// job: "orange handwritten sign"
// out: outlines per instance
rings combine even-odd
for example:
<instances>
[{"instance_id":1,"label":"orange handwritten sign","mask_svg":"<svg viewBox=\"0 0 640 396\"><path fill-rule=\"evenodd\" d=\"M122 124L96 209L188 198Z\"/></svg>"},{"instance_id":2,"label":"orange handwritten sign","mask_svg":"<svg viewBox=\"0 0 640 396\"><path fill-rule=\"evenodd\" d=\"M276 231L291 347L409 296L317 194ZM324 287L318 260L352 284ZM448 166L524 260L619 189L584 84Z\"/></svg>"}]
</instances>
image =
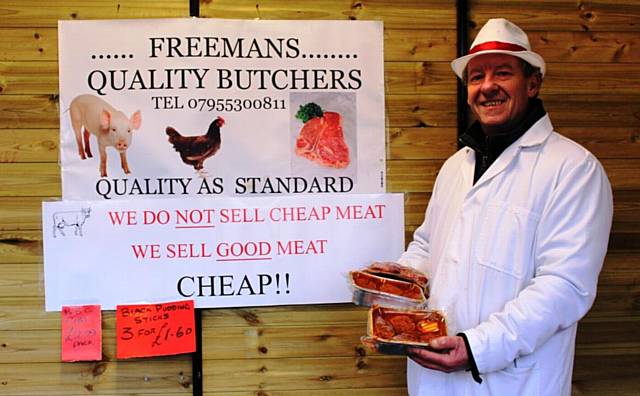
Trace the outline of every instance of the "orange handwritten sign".
<instances>
[{"instance_id":1,"label":"orange handwritten sign","mask_svg":"<svg viewBox=\"0 0 640 396\"><path fill-rule=\"evenodd\" d=\"M61 317L62 340L61 347L62 361L68 362L79 361L90 361L101 360L102 356L101 331L101 309L100 305L86 305L82 306L62 306Z\"/></svg>"},{"instance_id":2,"label":"orange handwritten sign","mask_svg":"<svg viewBox=\"0 0 640 396\"><path fill-rule=\"evenodd\" d=\"M117 358L126 358L168 355L195 352L195 333L194 304L193 300L156 304L122 305L117 306L116 316Z\"/></svg>"}]
</instances>

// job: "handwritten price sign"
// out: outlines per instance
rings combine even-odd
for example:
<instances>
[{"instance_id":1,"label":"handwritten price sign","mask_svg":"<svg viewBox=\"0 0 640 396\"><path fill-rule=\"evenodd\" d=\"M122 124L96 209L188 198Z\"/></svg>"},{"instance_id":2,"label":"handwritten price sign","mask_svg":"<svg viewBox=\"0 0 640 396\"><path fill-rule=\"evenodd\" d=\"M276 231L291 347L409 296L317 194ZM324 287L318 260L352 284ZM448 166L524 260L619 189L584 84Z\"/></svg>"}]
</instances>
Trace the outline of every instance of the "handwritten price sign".
<instances>
[{"instance_id":1,"label":"handwritten price sign","mask_svg":"<svg viewBox=\"0 0 640 396\"><path fill-rule=\"evenodd\" d=\"M101 360L102 356L101 347L101 310L100 305L86 305L84 306L64 306L61 311L62 345L61 343L62 357L62 361L68 362L79 361L92 361Z\"/></svg>"},{"instance_id":2,"label":"handwritten price sign","mask_svg":"<svg viewBox=\"0 0 640 396\"><path fill-rule=\"evenodd\" d=\"M117 358L126 358L170 355L195 352L195 333L194 304L193 300L156 304L118 305L116 315L117 345Z\"/></svg>"}]
</instances>

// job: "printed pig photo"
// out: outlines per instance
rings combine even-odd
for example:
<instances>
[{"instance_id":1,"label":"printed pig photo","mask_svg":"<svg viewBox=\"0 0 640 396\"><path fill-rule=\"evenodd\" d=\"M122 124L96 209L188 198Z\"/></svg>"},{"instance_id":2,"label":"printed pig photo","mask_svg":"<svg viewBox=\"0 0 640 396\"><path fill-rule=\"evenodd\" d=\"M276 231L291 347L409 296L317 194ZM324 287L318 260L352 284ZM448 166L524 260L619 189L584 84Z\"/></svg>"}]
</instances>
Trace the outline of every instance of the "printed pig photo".
<instances>
[{"instance_id":1,"label":"printed pig photo","mask_svg":"<svg viewBox=\"0 0 640 396\"><path fill-rule=\"evenodd\" d=\"M82 160L93 157L90 146L90 135L94 135L97 139L100 158L99 172L101 177L107 177L107 147L113 147L120 154L121 166L125 174L131 173L127 161L126 152L131 144L133 132L141 127L141 112L138 110L128 117L122 112L117 110L104 100L94 95L79 95L71 102L69 110L71 122L75 136L79 155Z\"/></svg>"}]
</instances>

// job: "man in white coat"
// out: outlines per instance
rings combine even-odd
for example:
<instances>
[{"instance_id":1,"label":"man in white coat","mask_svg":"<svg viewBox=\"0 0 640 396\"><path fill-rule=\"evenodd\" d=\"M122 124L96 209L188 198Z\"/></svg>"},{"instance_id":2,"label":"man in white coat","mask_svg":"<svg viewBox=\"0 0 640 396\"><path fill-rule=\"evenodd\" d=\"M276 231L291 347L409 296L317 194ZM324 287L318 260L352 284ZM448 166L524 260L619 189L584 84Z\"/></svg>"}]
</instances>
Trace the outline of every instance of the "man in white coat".
<instances>
[{"instance_id":1,"label":"man in white coat","mask_svg":"<svg viewBox=\"0 0 640 396\"><path fill-rule=\"evenodd\" d=\"M542 57L531 50L527 36L519 27L504 19L492 19L481 29L468 54L451 62L453 70L467 85L468 103L477 120L460 140L465 146L445 162L437 178L424 220L399 262L422 270L429 276L431 285L430 308L445 310L452 335L433 340L433 350L411 349L408 364L408 387L410 395L491 395L495 396L570 395L577 323L590 308L595 298L598 277L605 256L612 219L612 198L610 185L602 166L594 156L578 144L556 133L538 95L545 72L545 63Z\"/></svg>"}]
</instances>

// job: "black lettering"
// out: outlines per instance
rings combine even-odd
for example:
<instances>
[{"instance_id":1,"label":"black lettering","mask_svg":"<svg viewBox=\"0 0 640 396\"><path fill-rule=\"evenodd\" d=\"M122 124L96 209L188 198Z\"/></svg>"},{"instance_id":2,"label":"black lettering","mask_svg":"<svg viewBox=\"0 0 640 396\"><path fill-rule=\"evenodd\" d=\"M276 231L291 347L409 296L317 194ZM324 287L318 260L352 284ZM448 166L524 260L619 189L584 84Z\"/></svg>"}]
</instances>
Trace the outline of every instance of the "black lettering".
<instances>
[{"instance_id":1,"label":"black lettering","mask_svg":"<svg viewBox=\"0 0 640 396\"><path fill-rule=\"evenodd\" d=\"M353 69L349 71L349 78L355 83L353 84L349 84L349 88L352 89L356 90L361 88L362 84L361 77L361 70L355 69Z\"/></svg>"},{"instance_id":2,"label":"black lettering","mask_svg":"<svg viewBox=\"0 0 640 396\"><path fill-rule=\"evenodd\" d=\"M107 83L107 78L103 72L99 70L95 70L89 73L87 81L89 88L98 94L102 96L106 95L102 90L106 87ZM98 76L97 80L93 77Z\"/></svg>"},{"instance_id":3,"label":"black lettering","mask_svg":"<svg viewBox=\"0 0 640 396\"><path fill-rule=\"evenodd\" d=\"M200 42L201 38L199 37L186 37L187 43L187 57L198 57L202 56L202 53L199 47Z\"/></svg>"},{"instance_id":4,"label":"black lettering","mask_svg":"<svg viewBox=\"0 0 640 396\"><path fill-rule=\"evenodd\" d=\"M260 274L258 275L259 279L259 293L257 294L263 295L265 294L264 289L264 288L272 283L272 277L268 274Z\"/></svg>"},{"instance_id":5,"label":"black lettering","mask_svg":"<svg viewBox=\"0 0 640 396\"><path fill-rule=\"evenodd\" d=\"M352 179L348 177L340 177L340 192L350 192L353 188L354 183ZM344 187L347 186L348 184L348 187Z\"/></svg>"},{"instance_id":6,"label":"black lettering","mask_svg":"<svg viewBox=\"0 0 640 396\"><path fill-rule=\"evenodd\" d=\"M299 41L297 38L290 38L286 41L286 45L288 49L286 52L286 57L289 58L296 58L299 56L300 52L298 47Z\"/></svg>"},{"instance_id":7,"label":"black lettering","mask_svg":"<svg viewBox=\"0 0 640 396\"><path fill-rule=\"evenodd\" d=\"M174 53L179 57L183 57L183 55L180 51L179 47L180 47L181 42L180 38L176 37L169 37L167 38L168 44L168 50L167 57L171 58L175 56Z\"/></svg>"},{"instance_id":8,"label":"black lettering","mask_svg":"<svg viewBox=\"0 0 640 396\"><path fill-rule=\"evenodd\" d=\"M217 49L218 39L217 37L204 37L205 45L205 57L218 57L219 53Z\"/></svg>"},{"instance_id":9,"label":"black lettering","mask_svg":"<svg viewBox=\"0 0 640 396\"><path fill-rule=\"evenodd\" d=\"M110 183L108 179L101 179L96 182L96 190L97 194L101 196L105 199L111 199L109 195L111 191L112 188Z\"/></svg>"},{"instance_id":10,"label":"black lettering","mask_svg":"<svg viewBox=\"0 0 640 396\"><path fill-rule=\"evenodd\" d=\"M194 278L190 276L182 276L184 277L180 278L177 284L177 289L180 295L184 297L190 297L194 295L194 292L188 293L186 293L183 289L183 284L182 286L183 281L188 280L190 280L193 285L194 281Z\"/></svg>"},{"instance_id":11,"label":"black lettering","mask_svg":"<svg viewBox=\"0 0 640 396\"><path fill-rule=\"evenodd\" d=\"M152 58L156 58L158 56L155 52L161 50L161 49L163 41L164 43L164 38L160 37L152 37L150 38L151 44L151 53L150 57Z\"/></svg>"},{"instance_id":12,"label":"black lettering","mask_svg":"<svg viewBox=\"0 0 640 396\"><path fill-rule=\"evenodd\" d=\"M248 289L250 295L255 295L255 293L247 276L245 275L240 286L237 291L236 295L242 295L242 291L245 289Z\"/></svg>"},{"instance_id":13,"label":"black lettering","mask_svg":"<svg viewBox=\"0 0 640 396\"><path fill-rule=\"evenodd\" d=\"M245 178L241 177L237 177L239 178L236 178L235 183L236 186L235 191L236 194L243 194L245 193L247 189L245 183Z\"/></svg>"},{"instance_id":14,"label":"black lettering","mask_svg":"<svg viewBox=\"0 0 640 396\"><path fill-rule=\"evenodd\" d=\"M349 88L341 81L345 77L345 73L341 70L331 70L332 89L341 89L345 90ZM339 84L339 87L335 86Z\"/></svg>"},{"instance_id":15,"label":"black lettering","mask_svg":"<svg viewBox=\"0 0 640 396\"><path fill-rule=\"evenodd\" d=\"M230 78L231 74L231 71L227 69L217 69L218 71L218 89L228 89L233 87L233 84Z\"/></svg>"},{"instance_id":16,"label":"black lettering","mask_svg":"<svg viewBox=\"0 0 640 396\"><path fill-rule=\"evenodd\" d=\"M116 78L115 73L118 71L114 70L110 70L109 72L111 84L110 84L112 89L116 91L123 90L125 87L126 82L127 70L120 70L120 72L122 79L120 86L116 86Z\"/></svg>"},{"instance_id":17,"label":"black lettering","mask_svg":"<svg viewBox=\"0 0 640 396\"><path fill-rule=\"evenodd\" d=\"M221 275L223 276L219 276L220 282L220 296L231 296L234 294L232 288L233 276L231 275ZM230 290L228 291L225 290Z\"/></svg>"},{"instance_id":18,"label":"black lettering","mask_svg":"<svg viewBox=\"0 0 640 396\"><path fill-rule=\"evenodd\" d=\"M213 283L215 277L213 276L208 276L209 280L209 283L207 284L204 283L204 276L198 276L198 288L199 290L198 297L201 297L205 295L203 291L205 289L209 289L209 296L211 297L215 296L214 290L215 291Z\"/></svg>"},{"instance_id":19,"label":"black lettering","mask_svg":"<svg viewBox=\"0 0 640 396\"><path fill-rule=\"evenodd\" d=\"M242 49L244 38L240 38L235 41L235 45L232 47L229 38L222 38L223 42L223 57L231 57L244 58Z\"/></svg>"},{"instance_id":20,"label":"black lettering","mask_svg":"<svg viewBox=\"0 0 640 396\"><path fill-rule=\"evenodd\" d=\"M284 40L283 38L279 38L277 39L278 43L274 43L272 39L268 38L265 39L265 40L267 44L267 53L266 57L268 58L272 58L273 56L271 53L272 50L276 53L279 58L282 58L283 50L283 44Z\"/></svg>"}]
</instances>

